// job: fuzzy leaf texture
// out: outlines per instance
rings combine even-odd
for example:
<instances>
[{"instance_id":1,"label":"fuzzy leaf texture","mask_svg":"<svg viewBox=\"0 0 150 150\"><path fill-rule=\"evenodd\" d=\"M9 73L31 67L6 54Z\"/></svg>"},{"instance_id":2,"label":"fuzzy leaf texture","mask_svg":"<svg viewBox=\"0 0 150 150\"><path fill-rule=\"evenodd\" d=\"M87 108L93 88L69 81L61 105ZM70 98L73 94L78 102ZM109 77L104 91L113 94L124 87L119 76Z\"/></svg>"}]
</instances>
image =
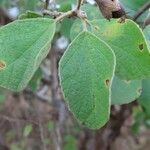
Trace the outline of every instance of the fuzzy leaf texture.
<instances>
[{"instance_id":1,"label":"fuzzy leaf texture","mask_svg":"<svg viewBox=\"0 0 150 150\"><path fill-rule=\"evenodd\" d=\"M88 31L92 32L100 38L104 40L113 50L115 52L116 58L116 69L115 74L121 78L121 79L128 80L136 80L143 79L147 77L150 77L150 53L144 36L141 30L138 26L137 24L132 21L127 19L124 23L119 23L118 20L111 20L110 22L106 20L100 19L102 20L96 20L91 22L93 25L92 29ZM80 32L84 29L79 25L75 23L72 28L71 33L72 40L79 32Z\"/></svg>"},{"instance_id":2,"label":"fuzzy leaf texture","mask_svg":"<svg viewBox=\"0 0 150 150\"><path fill-rule=\"evenodd\" d=\"M140 80L132 80L130 81L122 80L115 76L113 80L112 87L111 86L112 91L111 100L112 104L118 104L120 105L129 103L135 100L140 96L142 89L142 81Z\"/></svg>"},{"instance_id":3,"label":"fuzzy leaf texture","mask_svg":"<svg viewBox=\"0 0 150 150\"><path fill-rule=\"evenodd\" d=\"M126 20L125 23L120 23L116 20L112 20L110 23L106 21L99 20L94 22L95 25L98 26L98 29L94 31L94 33L105 40L111 47L114 51L116 56L117 61L116 70L116 75L123 79L130 80L139 79L143 79L147 77L150 77L150 68L149 70L150 64L150 53L144 36L141 30L138 26L137 24L130 20Z\"/></svg>"},{"instance_id":4,"label":"fuzzy leaf texture","mask_svg":"<svg viewBox=\"0 0 150 150\"><path fill-rule=\"evenodd\" d=\"M39 66L41 62L46 56L48 54L55 31L55 23L53 20L41 18L35 18L37 19L32 19L18 20L5 26L0 28L0 86L10 89L14 91L19 91L25 88L32 77Z\"/></svg>"},{"instance_id":5,"label":"fuzzy leaf texture","mask_svg":"<svg viewBox=\"0 0 150 150\"><path fill-rule=\"evenodd\" d=\"M81 32L70 45L61 59L59 66L59 74L61 86L64 94L65 99L68 104L70 109L78 120L84 125L90 128L95 129L102 127L109 119L110 109L110 92L111 92L110 88L114 71L115 63L115 57L111 49L104 42L100 40L94 35L88 32Z\"/></svg>"}]
</instances>

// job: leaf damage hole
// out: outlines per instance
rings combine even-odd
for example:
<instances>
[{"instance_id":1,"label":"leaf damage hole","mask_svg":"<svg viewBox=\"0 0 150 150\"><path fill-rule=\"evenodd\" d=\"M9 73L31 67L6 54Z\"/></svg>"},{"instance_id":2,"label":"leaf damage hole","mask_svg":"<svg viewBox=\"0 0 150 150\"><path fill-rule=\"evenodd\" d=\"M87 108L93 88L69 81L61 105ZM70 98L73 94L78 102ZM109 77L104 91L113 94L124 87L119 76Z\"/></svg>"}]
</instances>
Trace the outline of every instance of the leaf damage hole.
<instances>
[{"instance_id":1,"label":"leaf damage hole","mask_svg":"<svg viewBox=\"0 0 150 150\"><path fill-rule=\"evenodd\" d=\"M125 83L130 84L131 82L131 80L124 80Z\"/></svg>"},{"instance_id":2,"label":"leaf damage hole","mask_svg":"<svg viewBox=\"0 0 150 150\"><path fill-rule=\"evenodd\" d=\"M142 51L144 48L144 44L142 43L143 44L139 44L139 49Z\"/></svg>"},{"instance_id":3,"label":"leaf damage hole","mask_svg":"<svg viewBox=\"0 0 150 150\"><path fill-rule=\"evenodd\" d=\"M105 83L108 88L110 84L110 80L108 79L104 81L106 82Z\"/></svg>"},{"instance_id":4,"label":"leaf damage hole","mask_svg":"<svg viewBox=\"0 0 150 150\"><path fill-rule=\"evenodd\" d=\"M143 93L142 92L142 89L138 89L137 92L139 94Z\"/></svg>"},{"instance_id":5,"label":"leaf damage hole","mask_svg":"<svg viewBox=\"0 0 150 150\"><path fill-rule=\"evenodd\" d=\"M4 69L6 67L6 63L4 61L0 60L0 70Z\"/></svg>"}]
</instances>

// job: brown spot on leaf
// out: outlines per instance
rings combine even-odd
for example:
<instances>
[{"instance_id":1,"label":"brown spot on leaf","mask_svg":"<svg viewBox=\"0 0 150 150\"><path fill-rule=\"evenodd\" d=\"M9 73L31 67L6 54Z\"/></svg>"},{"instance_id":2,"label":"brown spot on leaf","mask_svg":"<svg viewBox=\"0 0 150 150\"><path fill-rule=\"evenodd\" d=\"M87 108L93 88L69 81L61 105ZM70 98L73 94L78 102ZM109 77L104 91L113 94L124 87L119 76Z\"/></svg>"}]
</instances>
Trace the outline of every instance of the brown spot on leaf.
<instances>
[{"instance_id":1,"label":"brown spot on leaf","mask_svg":"<svg viewBox=\"0 0 150 150\"><path fill-rule=\"evenodd\" d=\"M6 63L4 61L0 60L0 70L4 69L6 67Z\"/></svg>"},{"instance_id":2,"label":"brown spot on leaf","mask_svg":"<svg viewBox=\"0 0 150 150\"><path fill-rule=\"evenodd\" d=\"M143 44L139 44L139 49L142 51L144 49L144 45Z\"/></svg>"},{"instance_id":3,"label":"brown spot on leaf","mask_svg":"<svg viewBox=\"0 0 150 150\"><path fill-rule=\"evenodd\" d=\"M110 80L108 78L105 82L106 86L110 87L109 86L110 84Z\"/></svg>"}]
</instances>

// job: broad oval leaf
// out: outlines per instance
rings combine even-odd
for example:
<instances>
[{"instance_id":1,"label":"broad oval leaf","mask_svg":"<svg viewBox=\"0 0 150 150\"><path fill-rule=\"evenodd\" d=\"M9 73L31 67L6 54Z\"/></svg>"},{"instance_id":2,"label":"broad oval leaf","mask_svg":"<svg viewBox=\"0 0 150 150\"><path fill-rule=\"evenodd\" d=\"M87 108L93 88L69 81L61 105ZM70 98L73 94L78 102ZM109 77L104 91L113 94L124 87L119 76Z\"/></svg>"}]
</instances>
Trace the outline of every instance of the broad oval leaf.
<instances>
[{"instance_id":1,"label":"broad oval leaf","mask_svg":"<svg viewBox=\"0 0 150 150\"><path fill-rule=\"evenodd\" d=\"M94 129L102 127L107 121L109 117L110 109L110 87L114 71L115 63L115 57L111 49L102 41L92 34L88 32L81 32L70 45L61 59L59 66L59 74L61 86L63 91L66 102L69 104L70 109L78 120L83 124L88 127Z\"/></svg>"},{"instance_id":2,"label":"broad oval leaf","mask_svg":"<svg viewBox=\"0 0 150 150\"><path fill-rule=\"evenodd\" d=\"M45 58L49 51L49 49L51 45L51 41L54 35L55 29L55 23L53 20L41 18L35 18L37 19L32 19L18 20L5 26L0 28L0 82L0 86L10 89L14 91L19 91L25 88L32 77L39 66L42 60Z\"/></svg>"},{"instance_id":3,"label":"broad oval leaf","mask_svg":"<svg viewBox=\"0 0 150 150\"><path fill-rule=\"evenodd\" d=\"M109 22L105 20L98 20L93 22L93 24L98 27L93 31L93 32L108 43L114 51L115 52L117 64L116 65L116 72L115 70L116 75L123 79L130 80L139 79L143 79L150 76L150 52L149 52L147 43L141 30L138 26L137 24L130 20L127 20L123 23L119 23L118 20L113 20Z\"/></svg>"},{"instance_id":4,"label":"broad oval leaf","mask_svg":"<svg viewBox=\"0 0 150 150\"><path fill-rule=\"evenodd\" d=\"M112 88L111 103L113 104L117 104L121 105L122 104L126 104L131 102L135 100L140 96L142 89L142 84L141 80L132 80L130 81L122 80L115 76L113 80L111 90Z\"/></svg>"},{"instance_id":5,"label":"broad oval leaf","mask_svg":"<svg viewBox=\"0 0 150 150\"><path fill-rule=\"evenodd\" d=\"M124 23L119 23L118 20L113 20L113 18L110 22L106 20L100 19L102 20L95 20L90 23L93 24L92 29L92 30L88 28L88 30L92 32L100 38L104 40L113 50L115 52L117 65L116 63L116 72L115 70L116 75L125 80L136 80L143 79L147 77L150 77L150 53L144 36L141 30L138 26L137 24L132 21L127 19ZM77 34L83 30L83 28L81 24L74 24L71 30L71 39L73 39ZM79 26L76 28L79 30L76 30L75 26Z\"/></svg>"}]
</instances>

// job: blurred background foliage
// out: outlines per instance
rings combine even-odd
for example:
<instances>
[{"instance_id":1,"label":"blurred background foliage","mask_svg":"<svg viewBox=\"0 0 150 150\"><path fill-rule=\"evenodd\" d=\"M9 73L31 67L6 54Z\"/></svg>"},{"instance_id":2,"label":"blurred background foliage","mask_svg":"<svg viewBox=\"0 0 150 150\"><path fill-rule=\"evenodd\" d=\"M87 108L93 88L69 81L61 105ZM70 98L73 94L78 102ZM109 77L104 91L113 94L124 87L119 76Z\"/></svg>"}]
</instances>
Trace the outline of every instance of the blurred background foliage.
<instances>
[{"instance_id":1,"label":"blurred background foliage","mask_svg":"<svg viewBox=\"0 0 150 150\"><path fill-rule=\"evenodd\" d=\"M149 150L150 144L150 96L150 78L143 81L134 81L127 85L127 83L120 81L116 79L112 90L116 92L113 98L120 104L122 98L126 99L126 95L122 96L122 89L128 93L131 89L136 87L136 90L129 96L132 100L135 99L135 101L127 105L112 105L112 111L110 121L101 129L96 131L92 131L80 126L68 111L62 97L58 84L57 71L58 61L68 45L71 41L70 32L78 22L76 18L65 18L57 27L57 32L54 39L51 54L45 59L25 90L20 93L16 93L0 88L0 150L69 150L120 150L120 146L122 150ZM16 19L20 16L20 18L33 17L42 17L42 12L45 4L44 0L0 0L0 27ZM120 0L129 18L133 18L140 8L150 0ZM76 5L76 0L50 0L48 8L51 11L58 11L65 12L71 9L74 9ZM81 8L86 12L89 20L98 19L103 18L94 0L87 0ZM140 16L136 21L142 28L149 11L148 10ZM150 26L146 26L143 30L147 40L150 46ZM140 97L136 91L141 89L142 86L144 88ZM119 98L115 98L117 94Z\"/></svg>"}]
</instances>

